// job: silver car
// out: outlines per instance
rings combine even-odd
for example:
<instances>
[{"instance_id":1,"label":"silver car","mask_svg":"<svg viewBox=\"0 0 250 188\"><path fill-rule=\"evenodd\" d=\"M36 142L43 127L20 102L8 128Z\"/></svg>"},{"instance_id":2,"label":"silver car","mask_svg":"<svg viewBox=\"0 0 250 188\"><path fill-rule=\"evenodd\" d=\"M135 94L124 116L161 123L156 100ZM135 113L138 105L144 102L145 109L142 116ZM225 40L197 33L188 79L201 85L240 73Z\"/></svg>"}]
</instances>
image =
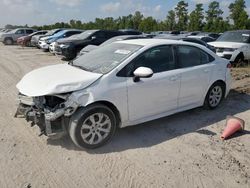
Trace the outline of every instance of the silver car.
<instances>
[{"instance_id":1,"label":"silver car","mask_svg":"<svg viewBox=\"0 0 250 188\"><path fill-rule=\"evenodd\" d=\"M31 28L18 28L20 29L15 29L7 33L2 33L0 36L0 42L2 42L6 45L11 45L15 43L19 37L26 36L36 31L37 30L35 30Z\"/></svg>"}]
</instances>

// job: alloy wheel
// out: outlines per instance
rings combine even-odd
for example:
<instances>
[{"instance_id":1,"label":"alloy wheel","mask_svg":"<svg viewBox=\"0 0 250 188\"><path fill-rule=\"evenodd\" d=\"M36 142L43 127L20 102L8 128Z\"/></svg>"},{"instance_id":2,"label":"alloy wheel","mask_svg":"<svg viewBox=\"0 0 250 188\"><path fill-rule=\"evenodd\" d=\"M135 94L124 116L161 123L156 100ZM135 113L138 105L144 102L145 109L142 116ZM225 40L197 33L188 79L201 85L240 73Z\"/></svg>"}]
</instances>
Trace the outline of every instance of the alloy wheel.
<instances>
[{"instance_id":1,"label":"alloy wheel","mask_svg":"<svg viewBox=\"0 0 250 188\"><path fill-rule=\"evenodd\" d=\"M216 107L220 102L222 98L223 92L221 87L219 86L214 86L209 95L209 103L211 106L212 107Z\"/></svg>"},{"instance_id":2,"label":"alloy wheel","mask_svg":"<svg viewBox=\"0 0 250 188\"><path fill-rule=\"evenodd\" d=\"M95 113L86 118L81 127L81 136L84 141L85 142L91 145L99 144L101 142L108 136L111 131L111 127L112 127L110 118L107 115L103 113Z\"/></svg>"}]
</instances>

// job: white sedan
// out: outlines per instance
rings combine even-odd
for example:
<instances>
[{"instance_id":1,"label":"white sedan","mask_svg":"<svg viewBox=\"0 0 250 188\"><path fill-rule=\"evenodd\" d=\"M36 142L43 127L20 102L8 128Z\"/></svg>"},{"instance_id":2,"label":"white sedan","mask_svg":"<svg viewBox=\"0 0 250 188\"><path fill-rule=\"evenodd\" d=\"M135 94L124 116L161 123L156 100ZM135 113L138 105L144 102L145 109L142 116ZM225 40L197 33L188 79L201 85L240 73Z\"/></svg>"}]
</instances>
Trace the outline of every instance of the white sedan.
<instances>
[{"instance_id":1,"label":"white sedan","mask_svg":"<svg viewBox=\"0 0 250 188\"><path fill-rule=\"evenodd\" d=\"M207 48L197 44L179 41L160 39L142 39L136 40L119 41L97 49L77 59L70 64L53 65L35 70L27 74L17 85L20 103L16 115L24 115L28 121L31 121L39 126L44 134L48 136L57 136L68 132L72 140L77 146L85 148L96 148L106 143L114 134L116 129L141 123L193 108L205 105L211 109L216 108L227 95L230 89L231 80L230 71L230 64L227 60L220 58Z\"/></svg>"}]
</instances>

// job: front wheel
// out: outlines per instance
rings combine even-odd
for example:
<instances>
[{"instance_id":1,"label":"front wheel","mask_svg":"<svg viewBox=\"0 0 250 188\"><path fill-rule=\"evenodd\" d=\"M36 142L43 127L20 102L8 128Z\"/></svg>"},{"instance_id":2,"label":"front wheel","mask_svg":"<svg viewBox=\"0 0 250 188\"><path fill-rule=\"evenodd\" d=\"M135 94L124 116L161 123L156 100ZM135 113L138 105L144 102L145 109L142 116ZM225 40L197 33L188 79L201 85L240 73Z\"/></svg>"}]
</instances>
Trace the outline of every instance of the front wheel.
<instances>
[{"instance_id":1,"label":"front wheel","mask_svg":"<svg viewBox=\"0 0 250 188\"><path fill-rule=\"evenodd\" d=\"M116 119L114 114L111 109L104 105L98 104L99 105L94 105L81 109L74 114L71 118L71 120L69 124L69 134L72 140L78 147L92 149L99 147L103 145L110 140L113 135L114 135L116 128Z\"/></svg>"},{"instance_id":2,"label":"front wheel","mask_svg":"<svg viewBox=\"0 0 250 188\"><path fill-rule=\"evenodd\" d=\"M222 84L218 82L218 83L213 84L210 88L206 96L205 102L205 106L211 109L213 109L217 107L218 107L218 106L221 102L224 96L225 90L225 89Z\"/></svg>"},{"instance_id":3,"label":"front wheel","mask_svg":"<svg viewBox=\"0 0 250 188\"><path fill-rule=\"evenodd\" d=\"M4 40L4 44L7 45L12 45L14 42L12 38L7 38Z\"/></svg>"}]
</instances>

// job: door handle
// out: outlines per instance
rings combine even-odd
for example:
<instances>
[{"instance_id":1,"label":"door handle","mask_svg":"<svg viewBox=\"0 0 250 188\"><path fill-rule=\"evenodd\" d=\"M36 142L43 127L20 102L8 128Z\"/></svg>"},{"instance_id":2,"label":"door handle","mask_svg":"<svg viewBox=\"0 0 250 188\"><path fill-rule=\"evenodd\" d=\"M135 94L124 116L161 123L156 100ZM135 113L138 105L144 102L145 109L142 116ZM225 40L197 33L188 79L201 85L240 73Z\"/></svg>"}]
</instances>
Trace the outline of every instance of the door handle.
<instances>
[{"instance_id":1,"label":"door handle","mask_svg":"<svg viewBox=\"0 0 250 188\"><path fill-rule=\"evenodd\" d=\"M204 69L204 72L207 73L209 72L209 69Z\"/></svg>"},{"instance_id":2,"label":"door handle","mask_svg":"<svg viewBox=\"0 0 250 188\"><path fill-rule=\"evenodd\" d=\"M179 78L176 76L172 76L171 78L170 76L170 81L175 81Z\"/></svg>"}]
</instances>

